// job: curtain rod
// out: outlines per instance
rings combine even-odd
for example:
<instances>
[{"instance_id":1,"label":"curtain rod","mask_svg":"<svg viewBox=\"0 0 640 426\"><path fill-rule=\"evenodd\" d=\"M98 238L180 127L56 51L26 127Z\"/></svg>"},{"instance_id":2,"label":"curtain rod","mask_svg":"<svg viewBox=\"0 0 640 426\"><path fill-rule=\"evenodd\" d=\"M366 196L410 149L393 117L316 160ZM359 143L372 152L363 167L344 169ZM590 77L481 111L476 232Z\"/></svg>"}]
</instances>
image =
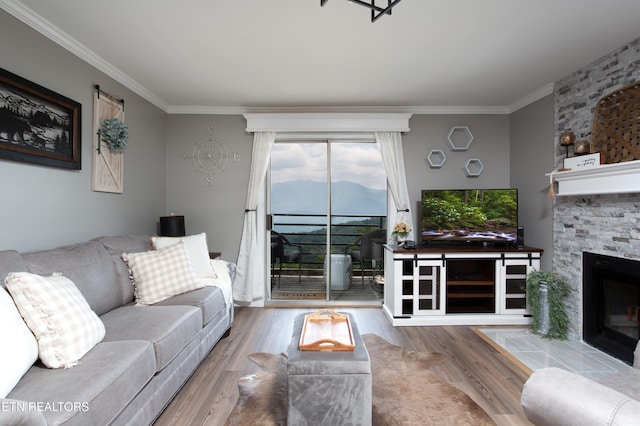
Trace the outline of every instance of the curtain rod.
<instances>
[{"instance_id":1,"label":"curtain rod","mask_svg":"<svg viewBox=\"0 0 640 426\"><path fill-rule=\"evenodd\" d=\"M105 95L108 98L117 102L121 103L124 111L124 106L125 102L124 99L118 98L102 90L101 91L100 85L96 84L95 83L94 87L98 93L98 97L101 94Z\"/></svg>"}]
</instances>

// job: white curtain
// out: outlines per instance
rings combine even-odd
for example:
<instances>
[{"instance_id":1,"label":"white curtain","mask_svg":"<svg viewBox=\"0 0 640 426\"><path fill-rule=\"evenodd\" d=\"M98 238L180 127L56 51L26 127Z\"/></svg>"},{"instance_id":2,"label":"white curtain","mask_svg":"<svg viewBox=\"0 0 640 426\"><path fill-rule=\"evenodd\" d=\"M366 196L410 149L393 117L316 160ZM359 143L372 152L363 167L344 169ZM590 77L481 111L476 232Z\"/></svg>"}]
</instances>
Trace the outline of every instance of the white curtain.
<instances>
[{"instance_id":1,"label":"white curtain","mask_svg":"<svg viewBox=\"0 0 640 426\"><path fill-rule=\"evenodd\" d=\"M252 157L243 229L237 265L237 274L233 289L234 302L251 303L258 300L264 301L266 284L266 247L264 227L260 225L260 218L264 219L264 185L271 152L276 136L275 132L255 132L254 137Z\"/></svg>"},{"instance_id":2,"label":"white curtain","mask_svg":"<svg viewBox=\"0 0 640 426\"><path fill-rule=\"evenodd\" d=\"M392 197L393 205L389 205L387 216L389 234L395 224L399 222L404 222L410 225L412 229L407 238L415 241L414 234L415 224L413 220L410 203L411 203L408 192L405 170L401 135L400 132L375 132L375 136L376 142L380 150L387 176L389 187Z\"/></svg>"}]
</instances>

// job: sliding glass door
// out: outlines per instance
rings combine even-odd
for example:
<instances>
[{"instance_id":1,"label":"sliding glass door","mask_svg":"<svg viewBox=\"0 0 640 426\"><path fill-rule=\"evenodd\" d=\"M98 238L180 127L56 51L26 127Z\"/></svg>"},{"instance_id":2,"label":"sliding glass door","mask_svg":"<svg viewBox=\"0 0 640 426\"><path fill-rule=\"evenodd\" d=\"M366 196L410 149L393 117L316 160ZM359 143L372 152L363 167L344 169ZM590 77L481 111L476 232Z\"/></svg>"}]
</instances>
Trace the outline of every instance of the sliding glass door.
<instances>
[{"instance_id":1,"label":"sliding glass door","mask_svg":"<svg viewBox=\"0 0 640 426\"><path fill-rule=\"evenodd\" d=\"M271 300L323 300L327 298L326 286L322 267L326 252L328 236L327 230L328 216L328 152L326 143L310 142L285 142L274 144L271 157L270 186L269 200L271 224L270 252L271 256Z\"/></svg>"},{"instance_id":2,"label":"sliding glass door","mask_svg":"<svg viewBox=\"0 0 640 426\"><path fill-rule=\"evenodd\" d=\"M277 142L272 150L268 200L271 220L270 256L271 276L270 288L271 300L377 301L381 299L382 246L386 224L386 177L378 149L375 143L354 141L326 141L313 141Z\"/></svg>"}]
</instances>

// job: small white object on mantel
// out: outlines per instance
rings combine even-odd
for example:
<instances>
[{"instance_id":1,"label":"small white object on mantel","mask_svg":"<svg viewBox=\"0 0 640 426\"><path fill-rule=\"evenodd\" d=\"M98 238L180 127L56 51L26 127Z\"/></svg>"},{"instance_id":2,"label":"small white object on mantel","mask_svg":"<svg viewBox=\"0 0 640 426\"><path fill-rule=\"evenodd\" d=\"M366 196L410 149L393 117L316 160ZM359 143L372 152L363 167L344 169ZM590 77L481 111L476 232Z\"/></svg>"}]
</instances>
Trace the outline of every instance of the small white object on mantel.
<instances>
[{"instance_id":1,"label":"small white object on mantel","mask_svg":"<svg viewBox=\"0 0 640 426\"><path fill-rule=\"evenodd\" d=\"M595 167L564 171L558 171L545 174L553 181L558 183L558 188L555 195L560 196L607 194L640 193L640 160L630 161L612 164L606 164Z\"/></svg>"},{"instance_id":2,"label":"small white object on mantel","mask_svg":"<svg viewBox=\"0 0 640 426\"><path fill-rule=\"evenodd\" d=\"M590 154L571 157L565 158L563 163L565 169L578 170L590 168L599 167L603 160L603 153L599 152Z\"/></svg>"}]
</instances>

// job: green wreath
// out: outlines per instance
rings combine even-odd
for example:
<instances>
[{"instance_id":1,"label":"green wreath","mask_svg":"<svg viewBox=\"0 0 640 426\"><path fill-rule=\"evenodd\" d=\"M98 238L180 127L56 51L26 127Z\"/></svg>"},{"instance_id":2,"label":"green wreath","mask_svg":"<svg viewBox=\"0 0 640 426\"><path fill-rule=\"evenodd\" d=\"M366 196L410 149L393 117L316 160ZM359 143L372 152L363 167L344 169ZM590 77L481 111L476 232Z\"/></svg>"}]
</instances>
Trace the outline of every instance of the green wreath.
<instances>
[{"instance_id":1,"label":"green wreath","mask_svg":"<svg viewBox=\"0 0 640 426\"><path fill-rule=\"evenodd\" d=\"M103 141L105 141L110 151L115 151L119 152L125 150L128 140L128 128L121 120L114 118L110 118L102 121L101 124L100 135Z\"/></svg>"}]
</instances>

